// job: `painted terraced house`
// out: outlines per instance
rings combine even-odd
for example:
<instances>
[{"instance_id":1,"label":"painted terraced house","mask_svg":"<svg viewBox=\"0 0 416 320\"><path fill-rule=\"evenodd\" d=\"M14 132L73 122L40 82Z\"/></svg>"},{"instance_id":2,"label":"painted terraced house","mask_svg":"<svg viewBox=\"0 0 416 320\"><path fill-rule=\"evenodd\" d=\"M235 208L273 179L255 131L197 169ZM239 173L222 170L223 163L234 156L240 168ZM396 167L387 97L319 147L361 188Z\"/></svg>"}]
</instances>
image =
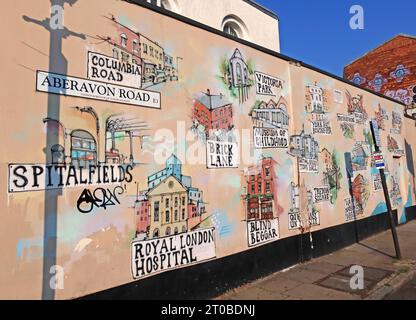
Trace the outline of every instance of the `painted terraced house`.
<instances>
[{"instance_id":1,"label":"painted terraced house","mask_svg":"<svg viewBox=\"0 0 416 320\"><path fill-rule=\"evenodd\" d=\"M161 44L126 26L112 16L110 20L118 32L109 37L102 38L113 46L112 52L113 58L119 59L120 61L141 66L142 74L142 87L148 87L161 82L178 80L178 73L177 62L175 65L175 59L165 51ZM177 59L181 59L179 56Z\"/></svg>"}]
</instances>

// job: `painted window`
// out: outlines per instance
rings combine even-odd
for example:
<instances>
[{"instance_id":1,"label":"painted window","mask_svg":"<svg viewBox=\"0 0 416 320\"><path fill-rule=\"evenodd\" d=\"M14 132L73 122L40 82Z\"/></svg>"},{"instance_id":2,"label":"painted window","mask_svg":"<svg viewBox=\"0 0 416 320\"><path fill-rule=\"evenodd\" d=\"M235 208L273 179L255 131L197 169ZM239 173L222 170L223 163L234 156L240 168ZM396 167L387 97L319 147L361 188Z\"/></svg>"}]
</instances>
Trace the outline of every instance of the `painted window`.
<instances>
[{"instance_id":1,"label":"painted window","mask_svg":"<svg viewBox=\"0 0 416 320\"><path fill-rule=\"evenodd\" d=\"M166 220L164 221L169 222L170 222L170 211L168 210L166 210L165 214L165 218Z\"/></svg>"},{"instance_id":2,"label":"painted window","mask_svg":"<svg viewBox=\"0 0 416 320\"><path fill-rule=\"evenodd\" d=\"M157 229L156 228L153 232L153 238L158 238L159 236L159 230Z\"/></svg>"},{"instance_id":3,"label":"painted window","mask_svg":"<svg viewBox=\"0 0 416 320\"><path fill-rule=\"evenodd\" d=\"M96 163L96 159L97 155L96 150L96 143L94 137L88 132L84 130L74 130L71 134L71 158L72 164L81 166L85 167Z\"/></svg>"},{"instance_id":4,"label":"painted window","mask_svg":"<svg viewBox=\"0 0 416 320\"><path fill-rule=\"evenodd\" d=\"M185 209L182 209L182 220L185 220Z\"/></svg>"},{"instance_id":5,"label":"painted window","mask_svg":"<svg viewBox=\"0 0 416 320\"><path fill-rule=\"evenodd\" d=\"M127 47L127 41L128 39L126 34L122 33L121 36L121 46L126 47Z\"/></svg>"},{"instance_id":6,"label":"painted window","mask_svg":"<svg viewBox=\"0 0 416 320\"><path fill-rule=\"evenodd\" d=\"M154 222L158 222L159 220L159 201L156 201L154 204Z\"/></svg>"},{"instance_id":7,"label":"painted window","mask_svg":"<svg viewBox=\"0 0 416 320\"><path fill-rule=\"evenodd\" d=\"M168 236L171 234L171 229L172 228L168 227L166 229L165 235Z\"/></svg>"},{"instance_id":8,"label":"painted window","mask_svg":"<svg viewBox=\"0 0 416 320\"><path fill-rule=\"evenodd\" d=\"M137 49L138 44L137 40L133 40L133 44L132 51L133 49L133 54L136 54L137 56L138 52L138 47Z\"/></svg>"}]
</instances>

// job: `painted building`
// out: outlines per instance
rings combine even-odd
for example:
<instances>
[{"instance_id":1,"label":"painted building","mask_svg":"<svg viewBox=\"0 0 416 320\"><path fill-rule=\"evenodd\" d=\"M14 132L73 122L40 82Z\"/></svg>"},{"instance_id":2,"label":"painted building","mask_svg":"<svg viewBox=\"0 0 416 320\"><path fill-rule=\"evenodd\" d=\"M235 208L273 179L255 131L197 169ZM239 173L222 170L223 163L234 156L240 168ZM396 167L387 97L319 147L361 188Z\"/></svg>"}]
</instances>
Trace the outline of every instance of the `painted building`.
<instances>
[{"instance_id":1,"label":"painted building","mask_svg":"<svg viewBox=\"0 0 416 320\"><path fill-rule=\"evenodd\" d=\"M141 237L141 238L146 239L149 232L150 222L150 203L148 199L147 195L143 194L141 196L140 194L140 199L137 199L134 204L134 208L136 213L136 238Z\"/></svg>"},{"instance_id":2,"label":"painted building","mask_svg":"<svg viewBox=\"0 0 416 320\"><path fill-rule=\"evenodd\" d=\"M175 176L171 175L149 190L147 194L148 200L150 204L150 219L149 238L156 238L184 232L188 231L187 224L187 219L188 217L186 213L188 200L188 194L187 189Z\"/></svg>"},{"instance_id":3,"label":"painted building","mask_svg":"<svg viewBox=\"0 0 416 320\"><path fill-rule=\"evenodd\" d=\"M140 34L136 32L124 25L120 23L113 17L111 17L111 21L117 32L111 35L109 41L113 46L112 50L112 54L113 58L119 59L120 61L141 66L142 64L141 58L140 41Z\"/></svg>"},{"instance_id":4,"label":"painted building","mask_svg":"<svg viewBox=\"0 0 416 320\"><path fill-rule=\"evenodd\" d=\"M322 167L325 172L331 172L333 169L332 154L325 148L323 148L320 153L319 156Z\"/></svg>"},{"instance_id":5,"label":"painted building","mask_svg":"<svg viewBox=\"0 0 416 320\"><path fill-rule=\"evenodd\" d=\"M165 65L164 50L162 46L158 43L154 41L143 35L140 35L140 43L141 55L143 63L143 82L147 82L156 83L162 82L166 80L164 70Z\"/></svg>"},{"instance_id":6,"label":"painted building","mask_svg":"<svg viewBox=\"0 0 416 320\"><path fill-rule=\"evenodd\" d=\"M287 101L282 97L276 102L271 99L269 102L261 101L257 102L255 107L251 111L249 115L252 117L254 126L257 127L274 128L278 128L287 129L289 124L289 117L287 109Z\"/></svg>"},{"instance_id":7,"label":"painted building","mask_svg":"<svg viewBox=\"0 0 416 320\"><path fill-rule=\"evenodd\" d=\"M244 174L247 194L242 197L245 203L247 215L247 220L255 220L274 219L275 199L276 196L274 186L275 181L274 172L274 161L270 158L262 158L257 165L249 167Z\"/></svg>"},{"instance_id":8,"label":"painted building","mask_svg":"<svg viewBox=\"0 0 416 320\"><path fill-rule=\"evenodd\" d=\"M232 105L224 95L212 95L209 89L207 92L199 95L194 101L194 105L192 117L195 127L202 126L202 129L207 136L211 130L220 131L230 131L233 127L233 109Z\"/></svg>"},{"instance_id":9,"label":"painted building","mask_svg":"<svg viewBox=\"0 0 416 320\"><path fill-rule=\"evenodd\" d=\"M324 95L324 90L320 87L315 84L316 85L308 85L307 88L307 96L306 100L308 103L306 107L306 111L309 113L320 114L324 114L328 112L328 108L326 104L326 98Z\"/></svg>"},{"instance_id":10,"label":"painted building","mask_svg":"<svg viewBox=\"0 0 416 320\"><path fill-rule=\"evenodd\" d=\"M416 102L416 37L411 35L399 35L389 40L351 63L344 68L344 78L364 88L370 89L395 99L408 105L412 102Z\"/></svg>"},{"instance_id":11,"label":"painted building","mask_svg":"<svg viewBox=\"0 0 416 320\"><path fill-rule=\"evenodd\" d=\"M231 57L229 61L230 70L229 71L229 82L232 87L241 88L246 88L249 84L249 71L248 66L243 57L240 51L236 49Z\"/></svg>"},{"instance_id":12,"label":"painted building","mask_svg":"<svg viewBox=\"0 0 416 320\"><path fill-rule=\"evenodd\" d=\"M312 135L306 134L304 128L300 134L294 135L290 137L290 153L300 158L306 159L317 160L319 151L319 144Z\"/></svg>"}]
</instances>

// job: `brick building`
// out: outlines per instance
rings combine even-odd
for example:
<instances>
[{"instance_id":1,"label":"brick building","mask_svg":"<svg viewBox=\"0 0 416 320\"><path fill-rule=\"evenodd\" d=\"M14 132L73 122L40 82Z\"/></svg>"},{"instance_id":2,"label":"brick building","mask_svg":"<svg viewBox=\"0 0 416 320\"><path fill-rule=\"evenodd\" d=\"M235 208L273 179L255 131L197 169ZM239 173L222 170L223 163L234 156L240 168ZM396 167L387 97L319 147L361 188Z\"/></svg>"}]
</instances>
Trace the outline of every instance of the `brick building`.
<instances>
[{"instance_id":1,"label":"brick building","mask_svg":"<svg viewBox=\"0 0 416 320\"><path fill-rule=\"evenodd\" d=\"M344 70L344 77L358 85L375 91L407 104L414 102L416 103L416 37L407 35L398 35L345 67Z\"/></svg>"},{"instance_id":2,"label":"brick building","mask_svg":"<svg viewBox=\"0 0 416 320\"><path fill-rule=\"evenodd\" d=\"M217 130L228 131L232 129L233 125L233 110L232 105L227 99L224 95L212 95L208 89L207 92L201 94L198 98L194 100L194 107L192 117L195 126L202 126L203 129L206 135L208 135L210 130Z\"/></svg>"},{"instance_id":3,"label":"brick building","mask_svg":"<svg viewBox=\"0 0 416 320\"><path fill-rule=\"evenodd\" d=\"M245 202L247 215L247 220L273 219L274 215L274 203L275 199L274 192L274 162L272 158L264 158L260 160L258 164L250 167L245 172L245 181L247 193L242 197Z\"/></svg>"}]
</instances>

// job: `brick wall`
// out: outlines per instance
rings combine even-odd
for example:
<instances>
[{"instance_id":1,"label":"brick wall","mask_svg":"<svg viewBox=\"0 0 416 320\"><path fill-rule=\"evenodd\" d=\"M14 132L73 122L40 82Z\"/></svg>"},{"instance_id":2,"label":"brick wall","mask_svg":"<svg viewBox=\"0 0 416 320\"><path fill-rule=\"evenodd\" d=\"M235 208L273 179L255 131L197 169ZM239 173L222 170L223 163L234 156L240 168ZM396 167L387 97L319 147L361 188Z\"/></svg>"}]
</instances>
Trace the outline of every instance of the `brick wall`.
<instances>
[{"instance_id":1,"label":"brick wall","mask_svg":"<svg viewBox=\"0 0 416 320\"><path fill-rule=\"evenodd\" d=\"M344 78L354 82L361 86L378 92L396 99L407 104L412 101L416 102L416 37L406 36L399 35L344 68Z\"/></svg>"}]
</instances>

